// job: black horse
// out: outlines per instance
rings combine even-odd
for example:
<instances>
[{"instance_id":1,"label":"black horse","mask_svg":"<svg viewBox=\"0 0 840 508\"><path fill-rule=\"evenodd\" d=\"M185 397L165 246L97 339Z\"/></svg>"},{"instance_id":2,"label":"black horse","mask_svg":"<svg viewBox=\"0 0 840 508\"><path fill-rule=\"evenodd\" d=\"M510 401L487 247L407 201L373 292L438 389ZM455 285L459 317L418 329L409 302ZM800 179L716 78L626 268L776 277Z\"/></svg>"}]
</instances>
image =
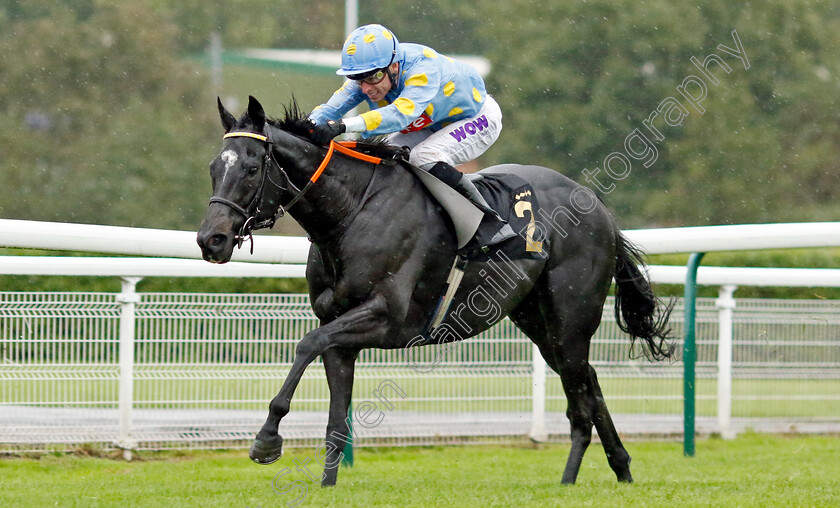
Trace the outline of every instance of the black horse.
<instances>
[{"instance_id":1,"label":"black horse","mask_svg":"<svg viewBox=\"0 0 840 508\"><path fill-rule=\"evenodd\" d=\"M399 161L359 160L312 143L307 136L304 119L294 102L281 121L267 119L261 104L251 96L247 111L238 120L218 102L225 137L221 153L210 164L213 195L197 236L205 260L224 264L253 227L267 227L285 210L306 230L312 242L306 273L312 305L321 326L305 335L297 345L294 363L280 391L269 404L269 414L250 451L251 459L264 465L279 459L283 449L277 426L290 409L292 397L306 367L321 355L331 395L322 485L335 485L341 452L349 431L347 420L357 355L362 348L404 348L430 342L425 332L446 284L450 266L457 253L453 225L417 177ZM672 355L666 324L671 309L654 297L642 265L641 254L626 240L603 204L584 188L551 169L533 166L505 165L484 169L483 174L514 173L529 183L552 224L543 227L545 255L521 259L470 261L448 316L437 329L450 331L436 336L442 342L475 336L506 315L536 344L548 365L560 375L568 402L572 446L561 483L574 483L595 425L611 467L620 481L631 482L630 458L615 429L592 366L588 362L590 340L599 325L606 296L615 277L615 313L620 327L643 346L645 353L658 360ZM477 305L474 297L479 286L486 301L492 300L499 310L488 318L487 304ZM501 273L509 275L492 282L487 273ZM530 237L537 228L532 227L522 234Z\"/></svg>"}]
</instances>

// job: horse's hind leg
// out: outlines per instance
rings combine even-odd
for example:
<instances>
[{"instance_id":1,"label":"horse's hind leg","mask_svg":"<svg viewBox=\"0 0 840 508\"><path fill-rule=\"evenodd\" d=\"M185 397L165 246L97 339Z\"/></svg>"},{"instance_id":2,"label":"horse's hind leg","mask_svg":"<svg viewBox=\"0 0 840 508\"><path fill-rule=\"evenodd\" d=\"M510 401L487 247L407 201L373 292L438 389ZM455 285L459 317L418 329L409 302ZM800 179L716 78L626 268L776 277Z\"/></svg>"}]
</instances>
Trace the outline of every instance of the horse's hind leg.
<instances>
[{"instance_id":1,"label":"horse's hind leg","mask_svg":"<svg viewBox=\"0 0 840 508\"><path fill-rule=\"evenodd\" d=\"M573 484L576 480L584 454L590 443L593 425L597 428L611 467L616 474L619 481L633 481L629 468L630 458L623 446L611 420L593 369L588 361L590 339L600 323L603 304L608 286L605 282L598 286L598 277L593 277L590 271L579 267L564 266L556 268L544 275L537 288L538 294L536 298L532 295L518 309L534 308L534 300L538 301L545 331L538 330L535 318L527 319L525 311L511 313L515 322L524 324L532 330L523 329L538 345L548 365L560 375L568 402L567 415L570 421L572 445L562 479L563 484ZM552 288L567 288L571 291L552 291Z\"/></svg>"},{"instance_id":2,"label":"horse's hind leg","mask_svg":"<svg viewBox=\"0 0 840 508\"><path fill-rule=\"evenodd\" d=\"M555 310L552 296L540 297L533 291L510 315L515 324L537 344L543 357L548 365L561 376L562 384L568 401L567 416L570 422L572 445L561 482L565 484L573 484L577 477L583 456L591 441L591 434L593 423L593 408L589 401L590 386L587 380L587 367L588 341L584 341L582 353L574 353L574 349L581 349L574 335L568 336L564 331L568 322ZM544 294L551 292L539 291Z\"/></svg>"},{"instance_id":3,"label":"horse's hind leg","mask_svg":"<svg viewBox=\"0 0 840 508\"><path fill-rule=\"evenodd\" d=\"M591 386L588 380L588 364L585 355L582 357L561 344L569 340L560 342L554 349L556 370L560 375L568 403L566 414L570 422L571 442L571 448L561 482L566 485L575 483L583 457L591 441L594 412L594 407ZM574 340L574 336L567 339Z\"/></svg>"},{"instance_id":4,"label":"horse's hind leg","mask_svg":"<svg viewBox=\"0 0 840 508\"><path fill-rule=\"evenodd\" d=\"M624 482L633 482L629 467L630 457L623 446L610 416L593 368L588 362L589 342L600 320L601 307L587 313L578 308L576 312L566 314L567 325L554 349L555 356L568 401L567 415L570 421L571 429L572 447L563 476L562 483L571 484L575 482L584 453L591 441L592 425L596 427L610 466L616 474L618 480ZM578 322L578 326L569 323L570 320Z\"/></svg>"},{"instance_id":5,"label":"horse's hind leg","mask_svg":"<svg viewBox=\"0 0 840 508\"><path fill-rule=\"evenodd\" d=\"M596 407L594 423L606 454L608 462L620 481L629 483L633 481L629 466L631 459L621 441L606 405L594 368L590 364L590 381L595 398Z\"/></svg>"}]
</instances>

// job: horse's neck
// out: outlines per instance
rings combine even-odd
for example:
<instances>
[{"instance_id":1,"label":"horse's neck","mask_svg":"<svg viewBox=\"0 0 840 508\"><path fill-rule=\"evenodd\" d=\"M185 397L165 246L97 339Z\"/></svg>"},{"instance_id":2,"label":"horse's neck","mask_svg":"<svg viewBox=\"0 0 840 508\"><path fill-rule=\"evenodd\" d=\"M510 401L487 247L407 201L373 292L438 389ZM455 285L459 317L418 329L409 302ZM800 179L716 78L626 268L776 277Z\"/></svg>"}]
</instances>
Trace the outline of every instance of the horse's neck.
<instances>
[{"instance_id":1,"label":"horse's neck","mask_svg":"<svg viewBox=\"0 0 840 508\"><path fill-rule=\"evenodd\" d=\"M328 236L335 234L348 215L353 213L371 173L370 164L354 160L348 160L341 156L335 155L323 173L288 212L312 238ZM289 165L294 167L288 175L298 189L303 189L324 160L325 154L320 148L274 125L266 124L266 133L274 141L275 158L280 161L287 161Z\"/></svg>"},{"instance_id":2,"label":"horse's neck","mask_svg":"<svg viewBox=\"0 0 840 508\"><path fill-rule=\"evenodd\" d=\"M352 218L363 206L369 186L373 182L374 168L368 163L337 159L333 161L300 202L300 207L293 208L290 213L313 240L338 236L350 224Z\"/></svg>"}]
</instances>

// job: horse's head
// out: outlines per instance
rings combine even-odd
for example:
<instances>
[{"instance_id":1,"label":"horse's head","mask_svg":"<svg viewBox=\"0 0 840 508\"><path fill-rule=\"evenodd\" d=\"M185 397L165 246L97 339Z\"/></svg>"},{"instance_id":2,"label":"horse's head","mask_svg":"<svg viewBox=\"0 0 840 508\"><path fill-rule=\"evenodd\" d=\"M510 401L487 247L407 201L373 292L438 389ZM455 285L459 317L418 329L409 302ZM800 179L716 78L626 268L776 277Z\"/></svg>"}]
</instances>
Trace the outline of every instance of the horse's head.
<instances>
[{"instance_id":1,"label":"horse's head","mask_svg":"<svg viewBox=\"0 0 840 508\"><path fill-rule=\"evenodd\" d=\"M197 235L197 240L205 260L216 263L223 263L230 260L234 246L240 246L245 238L250 236L252 230L273 226L279 208L281 212L280 201L290 182L275 158L272 139L267 132L266 116L260 103L251 96L247 110L238 121L218 100L218 108L225 133L221 152L210 164L213 195Z\"/></svg>"},{"instance_id":2,"label":"horse's head","mask_svg":"<svg viewBox=\"0 0 840 508\"><path fill-rule=\"evenodd\" d=\"M218 100L218 106L225 133L221 152L210 164L213 195L196 238L205 260L216 263L230 261L234 246L241 246L244 239L249 238L253 230L272 227L276 219L294 206L297 222L313 237L322 237L333 232L355 210L372 178L372 169L382 158L358 153L332 141L328 148L314 144L309 137L310 122L293 101L282 121L268 119L260 103L251 96L248 107L238 121ZM343 153L344 159L331 164L333 153ZM331 174L331 184L326 184L320 175ZM317 190L306 194L317 182ZM367 171L360 171L360 165L368 167ZM396 157L400 150L388 157ZM334 171L326 171L328 166Z\"/></svg>"}]
</instances>

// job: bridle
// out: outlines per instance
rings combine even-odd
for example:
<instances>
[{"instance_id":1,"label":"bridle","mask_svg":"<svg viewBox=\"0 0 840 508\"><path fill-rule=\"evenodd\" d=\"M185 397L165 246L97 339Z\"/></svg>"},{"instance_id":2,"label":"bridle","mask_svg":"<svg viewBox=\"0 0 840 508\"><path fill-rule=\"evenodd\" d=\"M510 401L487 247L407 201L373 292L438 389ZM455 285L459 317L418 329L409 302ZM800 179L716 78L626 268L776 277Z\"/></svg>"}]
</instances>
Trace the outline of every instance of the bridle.
<instances>
[{"instance_id":1,"label":"bridle","mask_svg":"<svg viewBox=\"0 0 840 508\"><path fill-rule=\"evenodd\" d=\"M260 229L271 228L282 214L270 217L261 221L256 220L261 212L260 205L263 196L266 179L283 192L287 189L273 181L269 175L269 170L272 162L286 177L287 184L292 184L282 168L273 157L272 142L265 135L244 131L234 131L224 135L223 139L238 137L246 137L256 139L265 143L265 153L260 170L261 178L253 197L246 207L240 205L226 198L214 196L209 200L209 204L218 203L225 205L243 216L245 220L239 231L234 237L236 246L240 248L246 238L251 240L251 249L253 254L253 240L252 231Z\"/></svg>"},{"instance_id":2,"label":"bridle","mask_svg":"<svg viewBox=\"0 0 840 508\"><path fill-rule=\"evenodd\" d=\"M261 229L272 228L278 219L284 216L286 212L304 196L325 170L335 151L363 161L378 164L382 162L381 158L367 155L353 150L356 146L356 142L352 141L335 142L331 140L326 154L319 166L301 190L294 185L285 169L277 162L273 155L273 143L266 135L245 131L233 131L224 135L223 139L238 137L245 137L255 139L264 142L266 151L260 170L262 174L259 184L253 197L247 206L243 207L228 199L217 196L210 197L209 204L219 203L227 206L244 217L245 221L239 231L234 237L237 247L241 247L246 238L250 241L253 255L253 231ZM276 166L295 195L286 205L279 204L276 212L269 217L260 221L257 219L261 213L260 204L262 203L266 180L281 191L291 190L273 181L269 173L272 162Z\"/></svg>"}]
</instances>

